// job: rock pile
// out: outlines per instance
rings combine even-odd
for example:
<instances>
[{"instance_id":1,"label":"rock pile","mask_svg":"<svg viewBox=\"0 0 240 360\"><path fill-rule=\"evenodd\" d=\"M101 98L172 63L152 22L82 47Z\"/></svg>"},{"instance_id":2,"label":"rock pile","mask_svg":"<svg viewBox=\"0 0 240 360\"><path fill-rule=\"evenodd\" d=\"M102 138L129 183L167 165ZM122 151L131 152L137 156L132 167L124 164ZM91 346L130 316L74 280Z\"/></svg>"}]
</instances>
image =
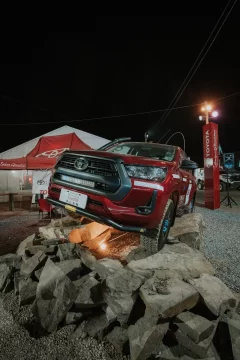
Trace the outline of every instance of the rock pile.
<instances>
[{"instance_id":1,"label":"rock pile","mask_svg":"<svg viewBox=\"0 0 240 360\"><path fill-rule=\"evenodd\" d=\"M57 226L50 226L46 229L40 229L45 239L27 238L19 247L16 254L10 254L0 257L0 291L7 292L14 290L19 299L19 305L31 304L33 314L41 327L50 333L65 325L76 324L72 337L81 339L89 336L109 342L121 353L125 355L130 354L132 360L158 359L163 360L180 360L203 359L208 360L229 359L240 360L240 317L236 310L237 302L234 296L224 283L214 276L214 269L201 252L183 243L175 241L166 245L158 254L150 255L142 248L133 249L127 256L125 267L120 261L109 258L98 260L85 248L68 242L53 245L57 238L56 231ZM69 234L70 229L80 225L77 221L70 225L70 219L60 220L59 230L64 236L64 231ZM196 221L190 244L195 244L193 236L199 237L200 231Z\"/></svg>"}]
</instances>

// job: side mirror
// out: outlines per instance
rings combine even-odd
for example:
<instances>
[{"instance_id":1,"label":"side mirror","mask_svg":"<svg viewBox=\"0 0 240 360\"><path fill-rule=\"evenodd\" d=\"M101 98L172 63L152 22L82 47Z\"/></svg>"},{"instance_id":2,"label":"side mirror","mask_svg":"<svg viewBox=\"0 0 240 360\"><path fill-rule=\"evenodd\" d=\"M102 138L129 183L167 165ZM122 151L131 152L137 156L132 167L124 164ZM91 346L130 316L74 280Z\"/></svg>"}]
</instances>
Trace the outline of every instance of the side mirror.
<instances>
[{"instance_id":1,"label":"side mirror","mask_svg":"<svg viewBox=\"0 0 240 360\"><path fill-rule=\"evenodd\" d=\"M184 169L189 170L194 170L198 169L198 164L195 162L194 161L185 159L186 160L183 160L181 165L180 168L184 170Z\"/></svg>"}]
</instances>

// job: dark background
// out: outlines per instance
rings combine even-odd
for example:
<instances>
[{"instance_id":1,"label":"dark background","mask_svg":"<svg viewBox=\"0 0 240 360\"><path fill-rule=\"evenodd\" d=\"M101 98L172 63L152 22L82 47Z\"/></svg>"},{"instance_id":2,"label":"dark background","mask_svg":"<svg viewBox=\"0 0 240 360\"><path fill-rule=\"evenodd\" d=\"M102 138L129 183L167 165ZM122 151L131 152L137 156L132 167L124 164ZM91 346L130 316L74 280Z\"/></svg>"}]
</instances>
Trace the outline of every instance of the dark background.
<instances>
[{"instance_id":1,"label":"dark background","mask_svg":"<svg viewBox=\"0 0 240 360\"><path fill-rule=\"evenodd\" d=\"M228 1L212 1L207 16L194 7L188 9L188 13L183 11L177 15L155 16L111 16L81 17L81 28L79 32L47 32L41 28L25 31L8 28L6 35L1 39L0 90L0 152L8 149L61 126L68 125L110 139L123 136L130 136L135 140L144 141L144 132L155 124L162 116L163 112L117 118L78 122L82 118L101 117L162 109L167 108L192 65ZM211 100L240 91L239 12L240 7L238 2L203 62L178 102L176 106L195 104ZM202 164L202 124L198 119L200 106L183 109L173 110L162 125L154 129L154 139L159 140L164 133L170 129L163 142L175 131L182 131L186 138L186 152L193 159ZM239 138L240 134L240 94L214 103L220 115L217 121L219 125L220 141L224 152L228 152L240 150ZM181 137L176 136L169 143L184 146ZM43 122L43 125L30 125L36 122ZM17 124L6 126L2 124Z\"/></svg>"}]
</instances>

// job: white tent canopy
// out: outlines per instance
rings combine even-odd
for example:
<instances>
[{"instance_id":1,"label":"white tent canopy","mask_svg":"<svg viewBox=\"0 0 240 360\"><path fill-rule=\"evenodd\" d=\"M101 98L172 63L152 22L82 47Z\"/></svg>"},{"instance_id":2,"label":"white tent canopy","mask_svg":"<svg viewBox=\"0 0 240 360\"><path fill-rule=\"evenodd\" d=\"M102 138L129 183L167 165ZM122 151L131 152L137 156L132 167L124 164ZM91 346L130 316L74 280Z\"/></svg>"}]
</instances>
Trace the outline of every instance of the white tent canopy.
<instances>
[{"instance_id":1,"label":"white tent canopy","mask_svg":"<svg viewBox=\"0 0 240 360\"><path fill-rule=\"evenodd\" d=\"M42 135L29 141L15 147L4 152L0 153L0 158L3 159L11 159L23 157L27 155L35 146L40 138L43 136L49 136L62 135L71 133L75 133L79 138L80 139L92 148L95 149L99 148L109 142L109 140L83 131L69 126L62 126L62 127Z\"/></svg>"},{"instance_id":2,"label":"white tent canopy","mask_svg":"<svg viewBox=\"0 0 240 360\"><path fill-rule=\"evenodd\" d=\"M62 127L42 135L38 137L28 141L4 152L0 153L0 159L11 159L23 157L27 155L36 145L39 139L43 136L49 136L62 135L66 134L75 133L78 137L81 140L92 148L97 149L109 142L109 140L83 131L69 126L62 126ZM0 193L9 191L14 192L18 192L22 189L26 189L28 188L23 186L25 181L32 181L32 171L19 170L17 171L12 171L0 170ZM31 185L29 182L27 185L29 190L31 189Z\"/></svg>"}]
</instances>

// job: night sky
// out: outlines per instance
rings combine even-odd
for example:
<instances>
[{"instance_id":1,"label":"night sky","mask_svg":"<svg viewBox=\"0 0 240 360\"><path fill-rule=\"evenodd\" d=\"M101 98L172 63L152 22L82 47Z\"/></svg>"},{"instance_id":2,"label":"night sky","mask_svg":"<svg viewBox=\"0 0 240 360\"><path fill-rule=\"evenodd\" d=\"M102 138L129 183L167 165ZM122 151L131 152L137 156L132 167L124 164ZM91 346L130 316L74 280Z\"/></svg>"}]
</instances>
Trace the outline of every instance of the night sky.
<instances>
[{"instance_id":1,"label":"night sky","mask_svg":"<svg viewBox=\"0 0 240 360\"><path fill-rule=\"evenodd\" d=\"M163 109L167 108L192 65L222 12L227 2L211 1L212 8L208 5L208 17L193 8L189 8L188 15L148 16L99 16L79 19L81 27L79 32L48 32L42 28L25 31L8 30L7 36L1 39L0 78L0 108L1 124L17 124L13 126L0 126L0 152L64 125L69 125L94 134L111 139L128 135L134 140L143 141L145 131L155 125L162 116L162 112L118 118L80 122L76 121L83 118L101 117ZM176 106L195 104L225 96L240 91L239 13L240 5L238 1L212 47L178 102ZM172 111L163 124L154 129L154 140L159 140L164 133L171 129L162 142L176 131L182 131L186 138L186 152L194 161L202 162L202 124L198 119L200 107L196 106ZM240 150L240 94L215 103L215 107L220 113L218 120L221 146L225 152ZM175 136L170 143L175 145L184 146L181 137ZM23 126L18 124L44 122L42 125Z\"/></svg>"}]
</instances>

